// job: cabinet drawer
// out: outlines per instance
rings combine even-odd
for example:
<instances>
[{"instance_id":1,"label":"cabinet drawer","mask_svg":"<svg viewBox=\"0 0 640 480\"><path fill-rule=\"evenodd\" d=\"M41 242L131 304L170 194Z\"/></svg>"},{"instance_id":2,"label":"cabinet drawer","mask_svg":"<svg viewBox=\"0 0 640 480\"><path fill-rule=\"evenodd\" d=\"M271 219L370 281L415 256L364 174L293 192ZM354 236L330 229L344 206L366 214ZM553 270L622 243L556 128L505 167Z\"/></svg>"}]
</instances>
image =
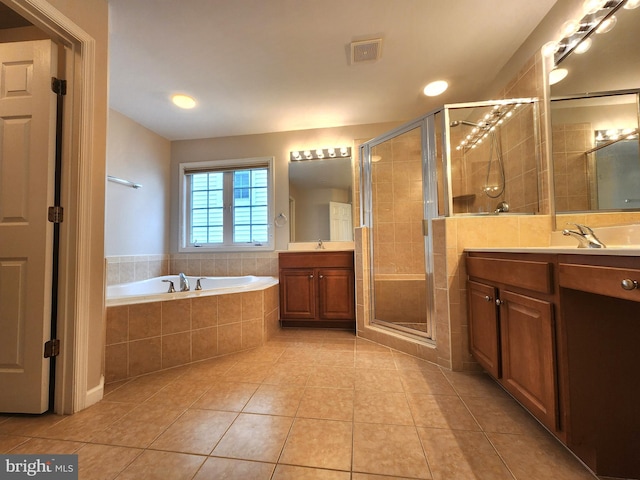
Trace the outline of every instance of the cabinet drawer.
<instances>
[{"instance_id":1,"label":"cabinet drawer","mask_svg":"<svg viewBox=\"0 0 640 480\"><path fill-rule=\"evenodd\" d=\"M541 261L530 261L495 258L467 257L466 262L467 272L470 277L474 277L542 293L553 293L552 268L552 263Z\"/></svg>"},{"instance_id":2,"label":"cabinet drawer","mask_svg":"<svg viewBox=\"0 0 640 480\"><path fill-rule=\"evenodd\" d=\"M342 268L353 268L353 251L337 251L335 252L281 252L279 255L279 268L321 268L325 267Z\"/></svg>"},{"instance_id":3,"label":"cabinet drawer","mask_svg":"<svg viewBox=\"0 0 640 480\"><path fill-rule=\"evenodd\" d=\"M561 287L569 288L632 301L640 302L640 289L636 288L629 290L624 289L622 285L625 280L629 282L637 281L640 286L640 269L632 269L601 266L559 263L559 283Z\"/></svg>"}]
</instances>

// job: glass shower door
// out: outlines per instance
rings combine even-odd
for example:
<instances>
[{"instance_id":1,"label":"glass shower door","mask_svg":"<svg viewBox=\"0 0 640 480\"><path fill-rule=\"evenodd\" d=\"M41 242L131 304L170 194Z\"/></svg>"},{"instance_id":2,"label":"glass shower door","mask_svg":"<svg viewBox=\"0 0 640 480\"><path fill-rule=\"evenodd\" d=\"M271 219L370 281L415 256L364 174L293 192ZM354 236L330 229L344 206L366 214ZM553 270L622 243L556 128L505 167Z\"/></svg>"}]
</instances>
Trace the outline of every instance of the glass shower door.
<instances>
[{"instance_id":1,"label":"glass shower door","mask_svg":"<svg viewBox=\"0 0 640 480\"><path fill-rule=\"evenodd\" d=\"M431 192L436 190L430 187L433 176L429 165L433 164L428 155L428 132L433 130L433 115L393 132L379 139L370 141L364 150L365 171L363 188L368 209L365 220L370 228L370 262L372 298L372 322L410 334L428 338L433 338L432 317L433 303L431 243L428 230L429 220L435 215L430 210L437 202L431 200Z\"/></svg>"}]
</instances>

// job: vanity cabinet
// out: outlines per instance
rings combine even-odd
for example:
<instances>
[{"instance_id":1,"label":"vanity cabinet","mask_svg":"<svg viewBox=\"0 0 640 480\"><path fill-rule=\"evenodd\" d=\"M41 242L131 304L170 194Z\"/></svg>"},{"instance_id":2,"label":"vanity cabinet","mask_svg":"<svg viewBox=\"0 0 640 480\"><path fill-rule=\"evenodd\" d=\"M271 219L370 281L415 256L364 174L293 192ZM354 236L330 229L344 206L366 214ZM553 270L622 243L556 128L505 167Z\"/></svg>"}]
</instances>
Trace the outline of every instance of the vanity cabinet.
<instances>
[{"instance_id":1,"label":"vanity cabinet","mask_svg":"<svg viewBox=\"0 0 640 480\"><path fill-rule=\"evenodd\" d=\"M353 251L344 252L280 252L279 257L280 306L280 318L283 326L305 326L355 328L355 287Z\"/></svg>"},{"instance_id":2,"label":"vanity cabinet","mask_svg":"<svg viewBox=\"0 0 640 480\"><path fill-rule=\"evenodd\" d=\"M529 261L513 258L471 257L467 257L470 348L476 360L518 400L547 427L553 431L558 431L558 396L556 374L555 320L552 273L552 264L547 261Z\"/></svg>"},{"instance_id":3,"label":"vanity cabinet","mask_svg":"<svg viewBox=\"0 0 640 480\"><path fill-rule=\"evenodd\" d=\"M640 414L638 410L640 403L640 304L640 257L625 257L574 255L560 255L559 260L559 282L568 359L567 374L570 413L567 438L567 446L593 470L603 476L640 479Z\"/></svg>"},{"instance_id":4,"label":"vanity cabinet","mask_svg":"<svg viewBox=\"0 0 640 480\"><path fill-rule=\"evenodd\" d=\"M466 253L470 351L478 363L595 473L601 476L640 480L640 415L638 409L640 398L640 256L627 252L580 252L528 253L511 248L511 252L471 250Z\"/></svg>"}]
</instances>

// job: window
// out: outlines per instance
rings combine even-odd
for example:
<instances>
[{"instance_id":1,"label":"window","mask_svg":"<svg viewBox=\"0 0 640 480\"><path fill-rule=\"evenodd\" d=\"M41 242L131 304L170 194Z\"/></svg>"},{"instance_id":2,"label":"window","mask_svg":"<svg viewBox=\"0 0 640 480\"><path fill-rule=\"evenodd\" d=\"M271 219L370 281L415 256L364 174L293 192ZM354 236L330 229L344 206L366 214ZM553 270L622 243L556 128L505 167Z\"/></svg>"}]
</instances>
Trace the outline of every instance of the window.
<instances>
[{"instance_id":1,"label":"window","mask_svg":"<svg viewBox=\"0 0 640 480\"><path fill-rule=\"evenodd\" d=\"M180 164L182 212L180 223L181 237L180 251L213 250L237 251L246 249L273 250L273 236L270 226L270 219L273 218L271 201L272 183L272 157L251 159L190 163Z\"/></svg>"}]
</instances>

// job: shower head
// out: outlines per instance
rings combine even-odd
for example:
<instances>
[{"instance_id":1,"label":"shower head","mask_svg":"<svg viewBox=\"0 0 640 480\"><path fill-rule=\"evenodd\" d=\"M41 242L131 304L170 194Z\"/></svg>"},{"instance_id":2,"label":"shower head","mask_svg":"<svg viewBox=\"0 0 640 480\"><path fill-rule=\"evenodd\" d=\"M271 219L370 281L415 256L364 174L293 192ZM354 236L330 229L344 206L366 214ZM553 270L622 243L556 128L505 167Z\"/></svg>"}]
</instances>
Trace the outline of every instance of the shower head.
<instances>
[{"instance_id":1,"label":"shower head","mask_svg":"<svg viewBox=\"0 0 640 480\"><path fill-rule=\"evenodd\" d=\"M475 123L469 121L463 120L456 120L450 122L450 127L456 127L460 125L465 125L475 127L479 127L479 125Z\"/></svg>"}]
</instances>

